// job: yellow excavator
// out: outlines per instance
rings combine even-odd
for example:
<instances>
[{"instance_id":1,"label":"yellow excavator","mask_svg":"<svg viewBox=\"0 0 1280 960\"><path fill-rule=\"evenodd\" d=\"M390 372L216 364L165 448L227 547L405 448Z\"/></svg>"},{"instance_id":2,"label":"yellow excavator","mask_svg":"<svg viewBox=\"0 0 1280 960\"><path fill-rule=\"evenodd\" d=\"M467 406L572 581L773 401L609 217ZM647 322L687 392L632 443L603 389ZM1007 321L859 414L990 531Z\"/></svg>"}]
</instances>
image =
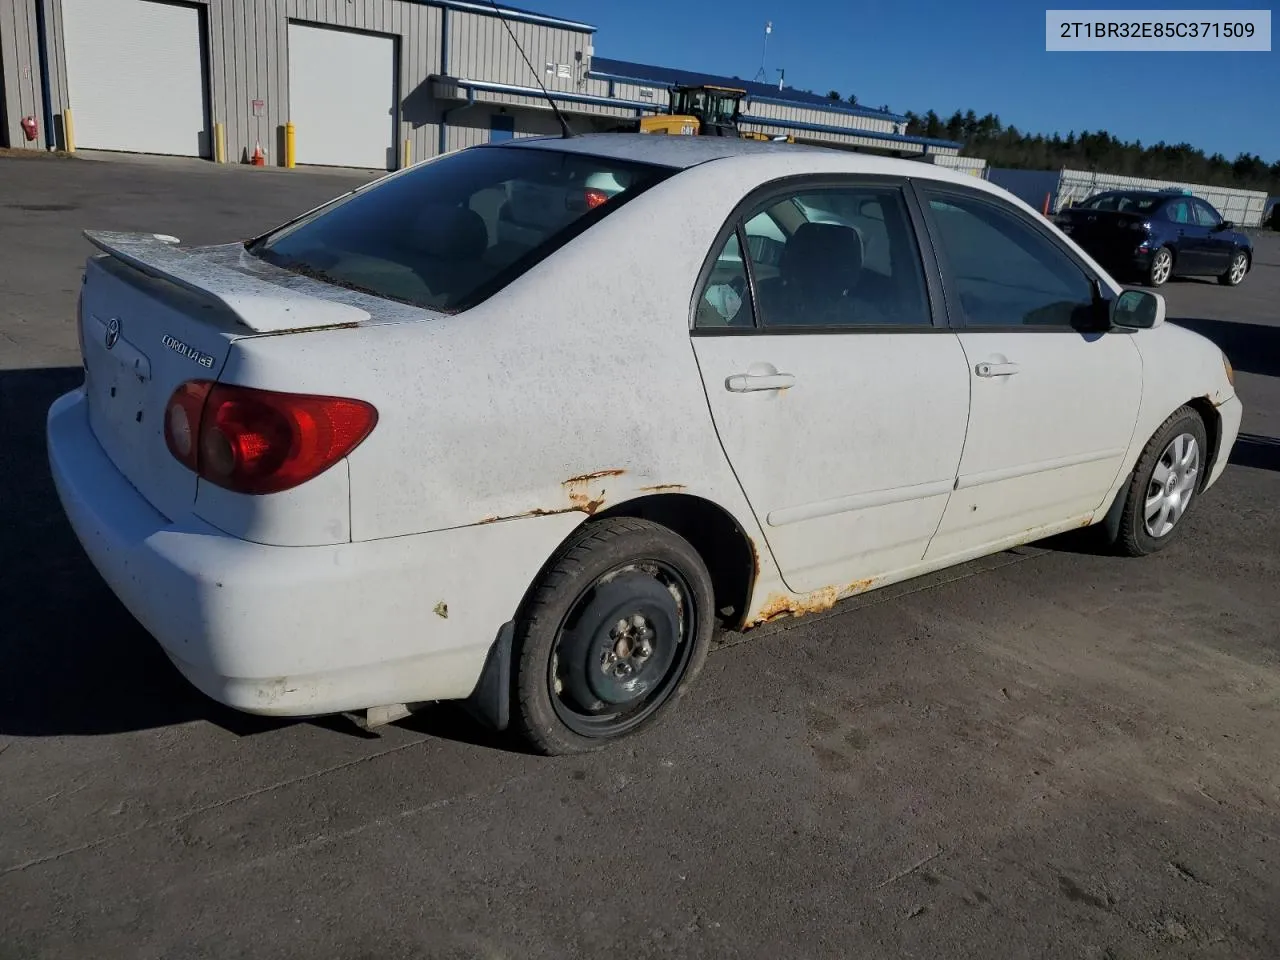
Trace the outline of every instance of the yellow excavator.
<instances>
[{"instance_id":1,"label":"yellow excavator","mask_svg":"<svg viewBox=\"0 0 1280 960\"><path fill-rule=\"evenodd\" d=\"M738 127L742 101L746 94L745 89L706 84L676 86L670 90L670 105L667 113L642 118L628 128L645 134L724 136L756 140L783 140L794 143L793 137L772 137L767 134L742 132Z\"/></svg>"}]
</instances>

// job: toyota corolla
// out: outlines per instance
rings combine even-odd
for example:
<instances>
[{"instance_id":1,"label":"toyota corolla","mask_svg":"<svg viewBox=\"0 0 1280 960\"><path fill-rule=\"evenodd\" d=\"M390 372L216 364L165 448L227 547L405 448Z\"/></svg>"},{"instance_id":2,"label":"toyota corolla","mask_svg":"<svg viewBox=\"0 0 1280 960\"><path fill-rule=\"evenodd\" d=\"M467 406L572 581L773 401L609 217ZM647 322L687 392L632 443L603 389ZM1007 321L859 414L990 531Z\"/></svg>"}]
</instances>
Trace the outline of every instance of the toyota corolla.
<instances>
[{"instance_id":1,"label":"toyota corolla","mask_svg":"<svg viewBox=\"0 0 1280 960\"><path fill-rule=\"evenodd\" d=\"M987 183L931 165L792 145L609 134L476 147L420 164L361 188L249 242L193 249L168 236L94 233L78 310L85 383L53 403L46 426L53 477L74 531L105 580L196 688L240 711L295 716L350 712L377 723L427 701L464 700L496 727L516 729L547 754L589 750L651 725L692 683L717 629L739 630L1043 537L1092 524L1123 553L1145 555L1168 545L1225 466L1242 417L1230 366L1214 344L1165 320L1159 295L1120 287L1079 247L1025 205Z\"/></svg>"}]
</instances>

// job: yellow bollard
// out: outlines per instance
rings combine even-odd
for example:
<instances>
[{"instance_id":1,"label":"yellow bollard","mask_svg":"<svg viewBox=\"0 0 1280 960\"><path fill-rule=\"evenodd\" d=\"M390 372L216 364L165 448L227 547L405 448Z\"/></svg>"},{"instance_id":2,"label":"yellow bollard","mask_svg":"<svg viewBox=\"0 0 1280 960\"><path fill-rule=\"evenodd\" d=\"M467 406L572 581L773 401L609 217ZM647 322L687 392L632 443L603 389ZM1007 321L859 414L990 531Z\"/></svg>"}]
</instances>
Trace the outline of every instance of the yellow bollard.
<instances>
[{"instance_id":1,"label":"yellow bollard","mask_svg":"<svg viewBox=\"0 0 1280 960\"><path fill-rule=\"evenodd\" d=\"M226 163L226 149L225 128L223 124L219 122L214 124L214 160L218 163Z\"/></svg>"},{"instance_id":2,"label":"yellow bollard","mask_svg":"<svg viewBox=\"0 0 1280 960\"><path fill-rule=\"evenodd\" d=\"M292 170L296 165L296 130L294 122L290 121L285 124L285 167Z\"/></svg>"},{"instance_id":3,"label":"yellow bollard","mask_svg":"<svg viewBox=\"0 0 1280 960\"><path fill-rule=\"evenodd\" d=\"M412 142L408 139L403 140L402 157L402 169L412 165Z\"/></svg>"},{"instance_id":4,"label":"yellow bollard","mask_svg":"<svg viewBox=\"0 0 1280 960\"><path fill-rule=\"evenodd\" d=\"M76 149L75 145L74 124L72 111L69 107L64 110L63 118L64 122L64 147L66 152L70 153L74 153Z\"/></svg>"}]
</instances>

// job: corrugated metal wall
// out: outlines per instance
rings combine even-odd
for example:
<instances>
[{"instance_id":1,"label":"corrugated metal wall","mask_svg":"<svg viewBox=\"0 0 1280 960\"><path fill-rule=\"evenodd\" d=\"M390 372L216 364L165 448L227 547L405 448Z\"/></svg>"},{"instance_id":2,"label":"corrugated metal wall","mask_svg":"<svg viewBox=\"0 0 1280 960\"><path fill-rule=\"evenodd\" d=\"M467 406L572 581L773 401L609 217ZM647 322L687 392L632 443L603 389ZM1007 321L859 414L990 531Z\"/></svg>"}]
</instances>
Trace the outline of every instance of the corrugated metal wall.
<instances>
[{"instance_id":1,"label":"corrugated metal wall","mask_svg":"<svg viewBox=\"0 0 1280 960\"><path fill-rule=\"evenodd\" d=\"M931 153L927 158L932 164L968 173L974 176L985 178L987 165L985 159L938 153Z\"/></svg>"},{"instance_id":2,"label":"corrugated metal wall","mask_svg":"<svg viewBox=\"0 0 1280 960\"><path fill-rule=\"evenodd\" d=\"M604 96L607 92L605 83L585 79L591 50L591 35L581 31L510 20L510 27L541 75L535 79L498 18L406 0L187 0L204 7L209 53L210 122L224 124L228 161L242 161L260 142L272 163L283 163L283 126L289 118L287 28L289 20L398 36L400 128L399 140L410 139L413 158L420 159L437 153L441 110L451 105L433 101L427 77L442 74L533 87L539 78L549 89ZM21 93L11 135L20 135L17 118L40 109L34 14L29 25L25 18L35 0L0 0L0 10L10 19L24 17L17 25L4 24L6 88ZM51 21L50 82L54 113L59 114L70 105L62 43L60 0L41 0L49 6ZM26 87L6 76L11 62L19 70L28 58L32 66ZM9 44L21 39L28 47L9 56ZM608 109L583 105L578 112L615 113ZM442 48L447 48L449 65L441 63ZM449 32L447 44L442 43L446 19ZM139 114L145 123L145 104Z\"/></svg>"},{"instance_id":3,"label":"corrugated metal wall","mask_svg":"<svg viewBox=\"0 0 1280 960\"><path fill-rule=\"evenodd\" d=\"M810 131L784 126L746 120L739 125L744 132L762 133L771 136L793 136L795 141L840 148L868 149L895 154L921 154L925 151L923 145L906 141L896 141L873 137L859 136L855 130L851 130L849 134L820 131Z\"/></svg>"},{"instance_id":4,"label":"corrugated metal wall","mask_svg":"<svg viewBox=\"0 0 1280 960\"><path fill-rule=\"evenodd\" d=\"M4 122L3 143L16 148L30 147L40 149L45 146L48 133L43 115L37 43L36 0L0 0L0 81L3 85L4 103ZM40 126L40 138L31 144L26 141L20 122L24 116L35 116Z\"/></svg>"},{"instance_id":5,"label":"corrugated metal wall","mask_svg":"<svg viewBox=\"0 0 1280 960\"><path fill-rule=\"evenodd\" d=\"M1268 195L1262 191L1252 191L1191 183L1185 183L1063 169L1058 176L1058 188L1052 209L1059 210L1072 202L1077 202L1103 190L1122 189L1153 190L1188 189L1195 196L1213 205L1224 218L1243 226L1258 226L1261 222Z\"/></svg>"},{"instance_id":6,"label":"corrugated metal wall","mask_svg":"<svg viewBox=\"0 0 1280 960\"><path fill-rule=\"evenodd\" d=\"M490 118L501 110L497 104L479 103L449 121L446 136L446 152L490 142ZM548 108L536 109L511 109L508 105L507 112L515 117L515 137L546 136L555 136L561 133L559 125Z\"/></svg>"},{"instance_id":7,"label":"corrugated metal wall","mask_svg":"<svg viewBox=\"0 0 1280 960\"><path fill-rule=\"evenodd\" d=\"M537 71L537 77L531 72L501 21L496 17L449 10L448 73L454 77L525 86L536 86L539 80L550 90L584 93L591 39L589 34L525 22L508 21L507 25Z\"/></svg>"},{"instance_id":8,"label":"corrugated metal wall","mask_svg":"<svg viewBox=\"0 0 1280 960\"><path fill-rule=\"evenodd\" d=\"M648 86L616 81L612 83L614 97L635 102L652 103L659 108L665 108L669 103L670 98L668 89L658 86ZM600 83L605 89L603 95L608 95L608 84L604 81L591 81L595 83Z\"/></svg>"},{"instance_id":9,"label":"corrugated metal wall","mask_svg":"<svg viewBox=\"0 0 1280 960\"><path fill-rule=\"evenodd\" d=\"M760 117L788 121L844 127L887 133L897 133L897 127L893 121L834 111L772 103L758 100L748 100L743 107L744 112Z\"/></svg>"},{"instance_id":10,"label":"corrugated metal wall","mask_svg":"<svg viewBox=\"0 0 1280 960\"><path fill-rule=\"evenodd\" d=\"M433 155L439 149L441 113L459 104L434 98L428 77L443 74L463 79L533 88L539 80L551 90L580 95L608 97L665 108L669 94L664 88L590 78L592 35L584 30L513 20L507 22L534 67L531 72L501 20L491 15L408 0L185 0L202 7L207 36L211 122L224 124L228 161L243 161L260 142L272 163L283 162L283 124L289 119L287 27L290 20L372 32L398 37L398 99L400 118L398 141L410 140L415 160ZM10 138L21 134L16 121L27 112L38 115L41 108L33 12L36 1L45 4L49 25L50 100L57 116L69 105L62 34L61 0L0 0L0 39L5 41L5 90L18 92L7 114ZM855 145L892 150L887 141L857 135L857 130L896 133L895 122L819 108L750 101L745 109L762 118L849 128L849 135L787 129L773 130L839 145ZM574 114L628 116L636 108L577 103L569 108ZM530 98L489 92L476 99L505 101L513 107L535 106L539 117L543 108ZM479 135L465 130L447 138L449 144ZM140 104L139 121L146 122L146 104ZM918 147L904 143L899 150L918 151ZM30 65L23 77L9 75ZM546 117L531 122L535 131L543 121Z\"/></svg>"}]
</instances>

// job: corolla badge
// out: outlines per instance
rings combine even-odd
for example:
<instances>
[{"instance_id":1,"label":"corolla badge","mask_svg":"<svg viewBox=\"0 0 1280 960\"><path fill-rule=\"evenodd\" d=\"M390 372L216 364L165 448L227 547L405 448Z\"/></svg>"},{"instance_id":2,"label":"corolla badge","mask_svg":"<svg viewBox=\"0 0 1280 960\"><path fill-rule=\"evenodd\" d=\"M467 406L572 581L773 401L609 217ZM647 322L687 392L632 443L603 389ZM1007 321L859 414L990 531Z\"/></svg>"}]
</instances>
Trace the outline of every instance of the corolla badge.
<instances>
[{"instance_id":1,"label":"corolla badge","mask_svg":"<svg viewBox=\"0 0 1280 960\"><path fill-rule=\"evenodd\" d=\"M107 350L113 349L120 337L120 332L121 326L118 318L112 318L107 322L104 342Z\"/></svg>"},{"instance_id":2,"label":"corolla badge","mask_svg":"<svg viewBox=\"0 0 1280 960\"><path fill-rule=\"evenodd\" d=\"M166 347L206 368L211 368L214 363L214 357L198 350L170 335L166 334L162 336L162 342Z\"/></svg>"}]
</instances>

